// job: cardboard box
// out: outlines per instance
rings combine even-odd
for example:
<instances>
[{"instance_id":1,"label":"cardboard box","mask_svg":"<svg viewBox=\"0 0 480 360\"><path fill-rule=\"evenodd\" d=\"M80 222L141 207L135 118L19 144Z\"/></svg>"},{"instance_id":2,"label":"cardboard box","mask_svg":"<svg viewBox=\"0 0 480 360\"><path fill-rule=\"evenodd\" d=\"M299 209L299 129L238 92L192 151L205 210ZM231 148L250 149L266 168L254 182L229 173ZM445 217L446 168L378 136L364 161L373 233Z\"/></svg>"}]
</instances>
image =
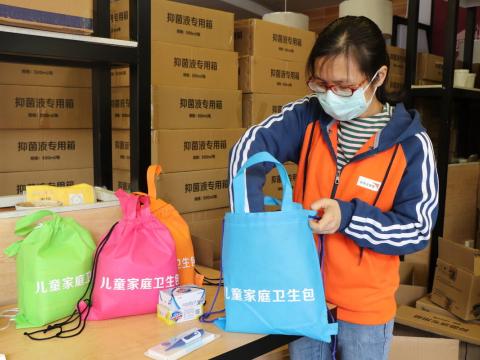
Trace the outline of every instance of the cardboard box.
<instances>
[{"instance_id":1,"label":"cardboard box","mask_svg":"<svg viewBox=\"0 0 480 360\"><path fill-rule=\"evenodd\" d=\"M202 265L215 268L219 268L216 265L221 257L221 246L223 226L223 219L226 212L230 211L230 208L221 208L218 209L182 214L185 220L188 224L192 235L192 240L194 247L196 262Z\"/></svg>"},{"instance_id":2,"label":"cardboard box","mask_svg":"<svg viewBox=\"0 0 480 360\"><path fill-rule=\"evenodd\" d=\"M241 129L205 129L183 130L156 130L152 131L151 140L151 162L162 165L162 171L166 173L182 171L186 171L224 168L228 166L228 157L229 151L235 143L243 134L245 130ZM130 169L130 134L129 130L112 130L112 164L114 169L125 170Z\"/></svg>"},{"instance_id":3,"label":"cardboard box","mask_svg":"<svg viewBox=\"0 0 480 360\"><path fill-rule=\"evenodd\" d=\"M130 74L129 67L112 67L111 70L111 86L114 87L126 87L130 86Z\"/></svg>"},{"instance_id":4,"label":"cardboard box","mask_svg":"<svg viewBox=\"0 0 480 360\"><path fill-rule=\"evenodd\" d=\"M112 130L112 168L120 170L130 170L130 130Z\"/></svg>"},{"instance_id":5,"label":"cardboard box","mask_svg":"<svg viewBox=\"0 0 480 360\"><path fill-rule=\"evenodd\" d=\"M391 346L388 358L390 360L403 360L407 359L412 360L459 360L459 341L452 339L421 337L399 336L394 336L392 340Z\"/></svg>"},{"instance_id":6,"label":"cardboard box","mask_svg":"<svg viewBox=\"0 0 480 360\"><path fill-rule=\"evenodd\" d=\"M92 72L90 68L44 65L21 63L0 62L0 85L17 85L40 86L80 87L92 87Z\"/></svg>"},{"instance_id":7,"label":"cardboard box","mask_svg":"<svg viewBox=\"0 0 480 360\"><path fill-rule=\"evenodd\" d=\"M131 183L130 170L112 169L112 179L113 191L116 191L118 189L122 189L126 191L131 191Z\"/></svg>"},{"instance_id":8,"label":"cardboard box","mask_svg":"<svg viewBox=\"0 0 480 360\"><path fill-rule=\"evenodd\" d=\"M43 128L47 129L54 128L92 128L92 93L90 88L72 88L14 85L0 85L0 107L2 110L2 119L0 122L0 129L36 129Z\"/></svg>"},{"instance_id":9,"label":"cardboard box","mask_svg":"<svg viewBox=\"0 0 480 360\"><path fill-rule=\"evenodd\" d=\"M283 189L280 177L277 169L275 167L267 174L265 183L263 189L264 194L271 196L278 199L282 199L283 195ZM284 164L286 169L293 189L296 180L298 167L296 164Z\"/></svg>"},{"instance_id":10,"label":"cardboard box","mask_svg":"<svg viewBox=\"0 0 480 360\"><path fill-rule=\"evenodd\" d=\"M480 319L480 276L476 276L454 265L447 263L438 257L433 287L431 297L432 302L448 310L455 315L464 320L471 320Z\"/></svg>"},{"instance_id":11,"label":"cardboard box","mask_svg":"<svg viewBox=\"0 0 480 360\"><path fill-rule=\"evenodd\" d=\"M306 85L305 72L305 64L302 62L294 62L255 56L243 56L239 58L239 86L242 91L248 93L288 94L306 94L311 92Z\"/></svg>"},{"instance_id":12,"label":"cardboard box","mask_svg":"<svg viewBox=\"0 0 480 360\"><path fill-rule=\"evenodd\" d=\"M151 40L200 47L224 50L233 51L234 14L227 12L196 6L188 5L173 1L157 0L151 1ZM115 0L111 2L111 37L119 39L129 40L129 0Z\"/></svg>"},{"instance_id":13,"label":"cardboard box","mask_svg":"<svg viewBox=\"0 0 480 360\"><path fill-rule=\"evenodd\" d=\"M417 309L429 312L450 318L455 321L459 321L457 317L456 317L448 311L435 304L430 300L430 296L428 295L416 301L416 307ZM480 346L475 345L464 342L460 342L460 351L458 359L472 360L476 360L480 358Z\"/></svg>"},{"instance_id":14,"label":"cardboard box","mask_svg":"<svg viewBox=\"0 0 480 360\"><path fill-rule=\"evenodd\" d=\"M78 0L72 1L56 0L42 1L20 0L2 0L0 4L0 24L61 32L88 35L93 33L93 0Z\"/></svg>"},{"instance_id":15,"label":"cardboard box","mask_svg":"<svg viewBox=\"0 0 480 360\"><path fill-rule=\"evenodd\" d=\"M237 53L230 51L203 48L172 44L157 41L153 41L151 49L151 79L152 85L157 85L189 87L232 90L236 90L238 85L238 60Z\"/></svg>"},{"instance_id":16,"label":"cardboard box","mask_svg":"<svg viewBox=\"0 0 480 360\"><path fill-rule=\"evenodd\" d=\"M417 300L415 304L415 308L425 311L437 314L458 320L458 318L456 317L447 310L439 306L432 302L430 298L430 294L427 295Z\"/></svg>"},{"instance_id":17,"label":"cardboard box","mask_svg":"<svg viewBox=\"0 0 480 360\"><path fill-rule=\"evenodd\" d=\"M228 179L227 168L219 169L170 173L162 173L157 179L157 196L170 203L181 213L221 208L228 206L229 202L228 189L229 184Z\"/></svg>"},{"instance_id":18,"label":"cardboard box","mask_svg":"<svg viewBox=\"0 0 480 360\"><path fill-rule=\"evenodd\" d=\"M395 296L397 305L408 305L415 304L416 300L424 296L427 292L428 265L404 262L400 262L399 274L400 278L400 284Z\"/></svg>"},{"instance_id":19,"label":"cardboard box","mask_svg":"<svg viewBox=\"0 0 480 360\"><path fill-rule=\"evenodd\" d=\"M40 130L4 130L0 131L0 149L2 149L2 157L0 157L0 169L4 172L66 169L87 168L93 167L93 151L92 130L74 130L42 129Z\"/></svg>"},{"instance_id":20,"label":"cardboard box","mask_svg":"<svg viewBox=\"0 0 480 360\"><path fill-rule=\"evenodd\" d=\"M222 239L223 217L217 219L205 220L192 223L189 223L192 240L195 253L196 262L202 265L215 268L215 262L220 259L222 251L221 247Z\"/></svg>"},{"instance_id":21,"label":"cardboard box","mask_svg":"<svg viewBox=\"0 0 480 360\"><path fill-rule=\"evenodd\" d=\"M287 95L269 94L252 93L248 94L243 94L243 103L242 107L243 127L249 127L253 125L258 124L273 114L281 112L283 106L303 97L303 95Z\"/></svg>"},{"instance_id":22,"label":"cardboard box","mask_svg":"<svg viewBox=\"0 0 480 360\"><path fill-rule=\"evenodd\" d=\"M153 87L152 92L152 129L199 129L242 128L242 93L238 90L230 90L208 89L181 87Z\"/></svg>"},{"instance_id":23,"label":"cardboard box","mask_svg":"<svg viewBox=\"0 0 480 360\"><path fill-rule=\"evenodd\" d=\"M405 68L406 54L406 50L398 47L392 46L387 46L387 52L389 56L390 60L390 64L389 73L391 75L396 75L401 77L405 77Z\"/></svg>"},{"instance_id":24,"label":"cardboard box","mask_svg":"<svg viewBox=\"0 0 480 360\"><path fill-rule=\"evenodd\" d=\"M417 55L416 74L416 80L428 80L442 82L443 76L443 57L427 53L418 53Z\"/></svg>"},{"instance_id":25,"label":"cardboard box","mask_svg":"<svg viewBox=\"0 0 480 360\"><path fill-rule=\"evenodd\" d=\"M480 346L475 345L466 343L461 341L460 346L459 359L464 360L476 360L480 359Z\"/></svg>"},{"instance_id":26,"label":"cardboard box","mask_svg":"<svg viewBox=\"0 0 480 360\"><path fill-rule=\"evenodd\" d=\"M242 108L241 90L227 90L173 87L162 87L152 87L152 129L190 129L201 128L205 129L212 128L242 128L241 114ZM112 88L112 128L121 129L126 129L130 128L129 117L130 87Z\"/></svg>"},{"instance_id":27,"label":"cardboard box","mask_svg":"<svg viewBox=\"0 0 480 360\"><path fill-rule=\"evenodd\" d=\"M235 50L241 55L251 55L267 57L291 61L298 61L306 64L307 60L316 38L315 33L311 31L307 31L300 29L257 19L244 19L235 21Z\"/></svg>"},{"instance_id":28,"label":"cardboard box","mask_svg":"<svg viewBox=\"0 0 480 360\"><path fill-rule=\"evenodd\" d=\"M466 271L471 273L476 276L480 276L480 250L468 247L456 242L449 240L445 238L439 238L439 244L438 257L446 262L454 265Z\"/></svg>"},{"instance_id":29,"label":"cardboard box","mask_svg":"<svg viewBox=\"0 0 480 360\"><path fill-rule=\"evenodd\" d=\"M456 320L448 317L424 311L408 306L400 306L397 310L395 321L397 323L409 326L436 334L464 341L471 344L480 345L480 325L473 323L467 323L460 320Z\"/></svg>"},{"instance_id":30,"label":"cardboard box","mask_svg":"<svg viewBox=\"0 0 480 360\"><path fill-rule=\"evenodd\" d=\"M229 151L238 140L244 133L246 129L199 129L177 130L156 130L152 131L152 163L157 164L161 164L164 173L183 171L200 170L222 168L228 167L228 161Z\"/></svg>"},{"instance_id":31,"label":"cardboard box","mask_svg":"<svg viewBox=\"0 0 480 360\"><path fill-rule=\"evenodd\" d=\"M405 89L404 88L404 83L405 79L403 75L402 76L394 74L395 73L390 73L387 78L387 82L386 83L385 88L388 92L395 93L400 92Z\"/></svg>"},{"instance_id":32,"label":"cardboard box","mask_svg":"<svg viewBox=\"0 0 480 360\"><path fill-rule=\"evenodd\" d=\"M447 185L445 204L445 209L443 237L455 241L459 241L475 239L477 223L477 188L479 181L480 168L478 163L451 164L448 166Z\"/></svg>"},{"instance_id":33,"label":"cardboard box","mask_svg":"<svg viewBox=\"0 0 480 360\"><path fill-rule=\"evenodd\" d=\"M84 169L74 169L50 171L16 172L0 173L0 184L3 184L0 188L0 196L12 195L17 194L22 194L26 190L26 186L35 185L69 186L81 183L93 184L93 168L86 168Z\"/></svg>"}]
</instances>

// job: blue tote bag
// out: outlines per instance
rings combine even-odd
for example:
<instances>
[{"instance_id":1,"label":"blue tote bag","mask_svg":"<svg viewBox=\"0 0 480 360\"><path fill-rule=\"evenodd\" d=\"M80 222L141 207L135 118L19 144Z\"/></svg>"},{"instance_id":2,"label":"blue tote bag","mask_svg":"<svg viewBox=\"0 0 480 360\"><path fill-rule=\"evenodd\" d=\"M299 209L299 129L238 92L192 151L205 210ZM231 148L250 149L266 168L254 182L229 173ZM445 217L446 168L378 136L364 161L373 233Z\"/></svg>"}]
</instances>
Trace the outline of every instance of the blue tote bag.
<instances>
[{"instance_id":1,"label":"blue tote bag","mask_svg":"<svg viewBox=\"0 0 480 360\"><path fill-rule=\"evenodd\" d=\"M331 335L337 335L337 323L329 324L318 253L312 232L308 224L308 215L315 215L315 211L304 210L301 205L292 201L292 188L286 171L282 164L266 151L253 155L240 170L233 180L234 200L234 211L225 215L222 254L222 268L224 280L225 309L226 317L218 319L214 322L225 331L236 332L293 335L305 336L330 343ZM246 182L246 169L261 162L273 162L278 170L284 191L280 211L272 212L248 213L244 211Z\"/></svg>"}]
</instances>

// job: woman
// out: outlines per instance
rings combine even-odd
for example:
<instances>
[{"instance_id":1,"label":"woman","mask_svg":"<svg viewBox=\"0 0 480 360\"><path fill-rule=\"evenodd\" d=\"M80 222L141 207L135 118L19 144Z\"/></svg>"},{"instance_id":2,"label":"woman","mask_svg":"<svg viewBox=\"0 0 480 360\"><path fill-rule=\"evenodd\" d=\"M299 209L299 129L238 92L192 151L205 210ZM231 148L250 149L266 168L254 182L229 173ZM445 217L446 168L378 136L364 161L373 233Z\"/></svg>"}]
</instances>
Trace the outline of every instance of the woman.
<instances>
[{"instance_id":1,"label":"woman","mask_svg":"<svg viewBox=\"0 0 480 360\"><path fill-rule=\"evenodd\" d=\"M294 194L295 201L302 203L304 207L317 210L322 219L309 222L313 232L324 239L324 265L322 270L327 301L337 306L339 328L337 351L340 359L387 359L391 339L396 306L394 296L399 284L399 256L419 251L426 246L437 216L438 196L438 181L431 141L422 126L417 112L406 110L403 104L391 105L385 90L389 59L382 33L372 21L364 17L349 16L335 20L319 35L308 59L309 86L315 93L283 107L282 113L273 115L260 124L249 129L231 151L229 174L233 177L250 156L261 151L268 151L281 162L292 161L299 164ZM248 199L246 206L250 212L263 211L263 198L262 189L266 173L273 167L265 163L248 170L247 178ZM309 338L302 338L289 345L292 359L331 359L329 345Z\"/></svg>"}]
</instances>

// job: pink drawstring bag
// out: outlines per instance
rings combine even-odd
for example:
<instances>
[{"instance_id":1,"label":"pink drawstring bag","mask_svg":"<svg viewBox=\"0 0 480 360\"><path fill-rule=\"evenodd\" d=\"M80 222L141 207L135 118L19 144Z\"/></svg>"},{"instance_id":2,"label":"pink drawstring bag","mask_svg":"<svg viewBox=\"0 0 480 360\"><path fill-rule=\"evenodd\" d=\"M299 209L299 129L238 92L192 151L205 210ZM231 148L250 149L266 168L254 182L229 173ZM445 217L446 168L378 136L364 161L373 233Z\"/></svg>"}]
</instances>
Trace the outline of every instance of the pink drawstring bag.
<instances>
[{"instance_id":1,"label":"pink drawstring bag","mask_svg":"<svg viewBox=\"0 0 480 360\"><path fill-rule=\"evenodd\" d=\"M179 280L174 239L166 226L158 221L150 212L148 196L139 196L128 194L120 189L115 193L119 200L124 217L116 224L112 228L103 239L99 245L96 252L92 274L92 289L91 298L83 303L81 315L88 320L98 320L156 312L159 290L179 286Z\"/></svg>"}]
</instances>

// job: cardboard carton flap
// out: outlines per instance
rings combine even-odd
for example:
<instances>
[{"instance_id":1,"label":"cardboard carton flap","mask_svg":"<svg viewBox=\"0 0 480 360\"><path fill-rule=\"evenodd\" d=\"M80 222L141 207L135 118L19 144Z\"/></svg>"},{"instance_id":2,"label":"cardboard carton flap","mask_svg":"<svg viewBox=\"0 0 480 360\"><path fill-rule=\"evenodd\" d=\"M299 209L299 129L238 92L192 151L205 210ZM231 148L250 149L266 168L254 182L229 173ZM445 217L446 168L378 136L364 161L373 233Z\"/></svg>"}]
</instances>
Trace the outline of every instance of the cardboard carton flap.
<instances>
[{"instance_id":1,"label":"cardboard carton flap","mask_svg":"<svg viewBox=\"0 0 480 360\"><path fill-rule=\"evenodd\" d=\"M461 244L444 238L439 238L439 258L446 261L451 264L455 265L468 271L476 275L480 275L480 250L478 249L470 248Z\"/></svg>"},{"instance_id":2,"label":"cardboard carton flap","mask_svg":"<svg viewBox=\"0 0 480 360\"><path fill-rule=\"evenodd\" d=\"M457 320L444 316L421 310L408 306L400 306L397 310L395 322L400 324L409 326L436 334L453 338L473 344L480 345L480 325L476 324L468 323Z\"/></svg>"}]
</instances>

